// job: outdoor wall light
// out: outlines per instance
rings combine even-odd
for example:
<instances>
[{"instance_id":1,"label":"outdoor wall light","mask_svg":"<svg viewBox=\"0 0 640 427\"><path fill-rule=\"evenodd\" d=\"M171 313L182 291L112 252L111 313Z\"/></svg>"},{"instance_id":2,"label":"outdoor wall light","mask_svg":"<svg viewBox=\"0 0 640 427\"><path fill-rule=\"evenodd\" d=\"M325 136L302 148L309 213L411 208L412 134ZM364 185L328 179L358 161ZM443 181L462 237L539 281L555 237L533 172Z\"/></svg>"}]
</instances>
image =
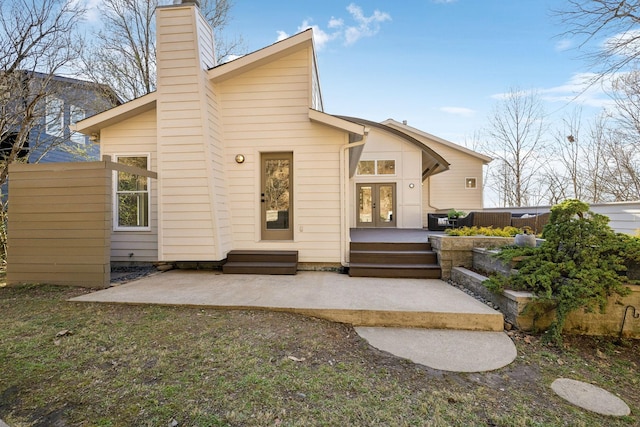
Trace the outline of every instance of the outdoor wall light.
<instances>
[{"instance_id":1,"label":"outdoor wall light","mask_svg":"<svg viewBox=\"0 0 640 427\"><path fill-rule=\"evenodd\" d=\"M415 187L414 183L410 183L409 186L410 189L413 189Z\"/></svg>"},{"instance_id":2,"label":"outdoor wall light","mask_svg":"<svg viewBox=\"0 0 640 427\"><path fill-rule=\"evenodd\" d=\"M245 159L245 156L241 154L237 154L235 157L235 161L239 164L240 164L244 163Z\"/></svg>"}]
</instances>

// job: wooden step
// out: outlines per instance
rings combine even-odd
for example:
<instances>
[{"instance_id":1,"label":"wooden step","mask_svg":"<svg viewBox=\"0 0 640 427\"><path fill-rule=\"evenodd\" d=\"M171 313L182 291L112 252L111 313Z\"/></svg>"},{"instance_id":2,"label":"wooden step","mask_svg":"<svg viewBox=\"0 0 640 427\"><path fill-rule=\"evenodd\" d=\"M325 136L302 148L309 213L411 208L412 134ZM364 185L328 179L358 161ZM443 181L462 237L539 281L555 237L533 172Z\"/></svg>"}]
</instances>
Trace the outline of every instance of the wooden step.
<instances>
[{"instance_id":1,"label":"wooden step","mask_svg":"<svg viewBox=\"0 0 640 427\"><path fill-rule=\"evenodd\" d=\"M359 250L351 250L350 255L350 263L376 263L399 264L409 265L414 264L437 264L437 256L435 252L431 251L381 251Z\"/></svg>"},{"instance_id":2,"label":"wooden step","mask_svg":"<svg viewBox=\"0 0 640 427\"><path fill-rule=\"evenodd\" d=\"M437 279L441 278L441 270L438 264L412 265L384 264L350 263L349 270L349 276L354 277L372 277L395 278L422 278Z\"/></svg>"},{"instance_id":3,"label":"wooden step","mask_svg":"<svg viewBox=\"0 0 640 427\"><path fill-rule=\"evenodd\" d=\"M351 242L350 247L349 275L353 277L420 278L441 278L441 270L438 264L437 254L433 251L429 242Z\"/></svg>"},{"instance_id":4,"label":"wooden step","mask_svg":"<svg viewBox=\"0 0 640 427\"><path fill-rule=\"evenodd\" d=\"M250 250L233 250L228 253L227 260L223 266L223 273L228 274L263 274L286 275L293 275L297 273L298 257L298 251Z\"/></svg>"},{"instance_id":5,"label":"wooden step","mask_svg":"<svg viewBox=\"0 0 640 427\"><path fill-rule=\"evenodd\" d=\"M362 250L385 251L414 251L418 250L431 251L432 249L431 244L428 242L415 243L409 242L350 242L350 250Z\"/></svg>"}]
</instances>

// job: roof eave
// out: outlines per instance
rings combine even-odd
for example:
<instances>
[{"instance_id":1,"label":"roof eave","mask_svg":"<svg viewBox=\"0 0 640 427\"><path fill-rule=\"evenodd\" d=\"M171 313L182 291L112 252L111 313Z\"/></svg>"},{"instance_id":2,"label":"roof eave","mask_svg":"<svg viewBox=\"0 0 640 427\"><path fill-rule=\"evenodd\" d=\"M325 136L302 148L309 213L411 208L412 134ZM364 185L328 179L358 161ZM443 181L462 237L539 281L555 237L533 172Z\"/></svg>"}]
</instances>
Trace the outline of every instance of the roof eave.
<instances>
[{"instance_id":1,"label":"roof eave","mask_svg":"<svg viewBox=\"0 0 640 427\"><path fill-rule=\"evenodd\" d=\"M481 160L485 164L489 163L494 159L490 157L460 145L436 136L423 131L392 119L387 119L381 123L394 128L399 128L405 131L411 132L420 136L434 141L456 150L463 152Z\"/></svg>"},{"instance_id":2,"label":"roof eave","mask_svg":"<svg viewBox=\"0 0 640 427\"><path fill-rule=\"evenodd\" d=\"M309 29L300 33L261 49L243 56L234 60L219 65L208 70L208 78L213 81L219 82L233 77L258 67L264 64L288 55L298 50L302 47L313 47L313 31Z\"/></svg>"},{"instance_id":3,"label":"roof eave","mask_svg":"<svg viewBox=\"0 0 640 427\"><path fill-rule=\"evenodd\" d=\"M71 130L87 135L98 133L104 128L120 122L156 108L157 92L153 92L111 109L82 120L71 126Z\"/></svg>"},{"instance_id":4,"label":"roof eave","mask_svg":"<svg viewBox=\"0 0 640 427\"><path fill-rule=\"evenodd\" d=\"M313 109L309 109L309 120L316 122L351 133L356 135L363 136L365 135L365 126L361 124L356 123Z\"/></svg>"}]
</instances>

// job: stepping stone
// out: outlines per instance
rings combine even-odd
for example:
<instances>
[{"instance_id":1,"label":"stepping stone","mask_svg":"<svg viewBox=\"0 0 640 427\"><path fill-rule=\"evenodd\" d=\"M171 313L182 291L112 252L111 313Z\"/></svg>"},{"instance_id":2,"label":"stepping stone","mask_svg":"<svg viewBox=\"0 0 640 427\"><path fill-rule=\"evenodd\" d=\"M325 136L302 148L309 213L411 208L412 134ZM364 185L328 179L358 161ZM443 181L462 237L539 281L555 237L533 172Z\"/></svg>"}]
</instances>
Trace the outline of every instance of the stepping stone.
<instances>
[{"instance_id":1,"label":"stepping stone","mask_svg":"<svg viewBox=\"0 0 640 427\"><path fill-rule=\"evenodd\" d=\"M356 332L374 347L392 354L435 369L458 372L480 372L498 369L510 364L517 357L517 350L511 339L503 332L419 329L411 328L355 327Z\"/></svg>"},{"instance_id":2,"label":"stepping stone","mask_svg":"<svg viewBox=\"0 0 640 427\"><path fill-rule=\"evenodd\" d=\"M582 408L602 415L615 416L626 416L630 414L630 409L626 403L616 396L609 392L601 388L591 384L575 380L563 378L558 378L550 386L556 394L564 399L577 406Z\"/></svg>"}]
</instances>

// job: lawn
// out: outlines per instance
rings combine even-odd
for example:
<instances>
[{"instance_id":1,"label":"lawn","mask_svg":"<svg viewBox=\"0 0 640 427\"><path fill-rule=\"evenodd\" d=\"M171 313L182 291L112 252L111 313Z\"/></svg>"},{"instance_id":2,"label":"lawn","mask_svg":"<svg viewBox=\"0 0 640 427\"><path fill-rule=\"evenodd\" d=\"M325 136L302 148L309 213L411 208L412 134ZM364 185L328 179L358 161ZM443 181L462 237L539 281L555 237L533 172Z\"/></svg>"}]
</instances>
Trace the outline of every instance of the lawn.
<instances>
[{"instance_id":1,"label":"lawn","mask_svg":"<svg viewBox=\"0 0 640 427\"><path fill-rule=\"evenodd\" d=\"M569 337L563 350L541 344L539 337L513 333L519 356L513 364L494 372L465 374L436 371L373 349L355 333L351 326L296 315L258 311L226 311L196 308L73 303L66 300L89 291L73 288L41 286L0 287L0 418L12 426L370 426L374 425L397 426L640 426L640 342L627 340L620 344L610 339ZM621 418L602 417L572 406L553 394L549 386L559 376L591 382L620 396L631 407L632 415Z\"/></svg>"}]
</instances>

